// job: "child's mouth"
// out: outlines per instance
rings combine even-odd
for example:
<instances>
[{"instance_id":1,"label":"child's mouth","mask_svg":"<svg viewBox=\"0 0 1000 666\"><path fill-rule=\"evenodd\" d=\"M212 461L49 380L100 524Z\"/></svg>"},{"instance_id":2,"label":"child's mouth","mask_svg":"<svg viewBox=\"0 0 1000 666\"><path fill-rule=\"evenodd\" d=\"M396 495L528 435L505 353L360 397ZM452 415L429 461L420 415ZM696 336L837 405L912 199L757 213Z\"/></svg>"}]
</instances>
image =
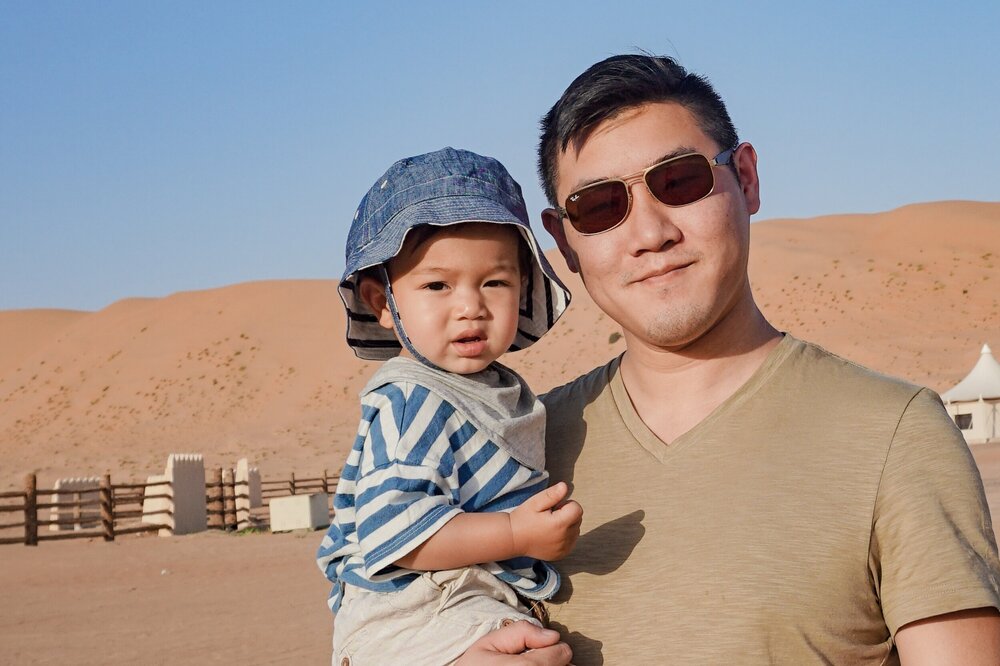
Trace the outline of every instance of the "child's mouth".
<instances>
[{"instance_id":1,"label":"child's mouth","mask_svg":"<svg viewBox=\"0 0 1000 666\"><path fill-rule=\"evenodd\" d=\"M453 341L453 346L460 357L474 357L480 355L486 348L486 338L480 334L469 334L458 338Z\"/></svg>"}]
</instances>

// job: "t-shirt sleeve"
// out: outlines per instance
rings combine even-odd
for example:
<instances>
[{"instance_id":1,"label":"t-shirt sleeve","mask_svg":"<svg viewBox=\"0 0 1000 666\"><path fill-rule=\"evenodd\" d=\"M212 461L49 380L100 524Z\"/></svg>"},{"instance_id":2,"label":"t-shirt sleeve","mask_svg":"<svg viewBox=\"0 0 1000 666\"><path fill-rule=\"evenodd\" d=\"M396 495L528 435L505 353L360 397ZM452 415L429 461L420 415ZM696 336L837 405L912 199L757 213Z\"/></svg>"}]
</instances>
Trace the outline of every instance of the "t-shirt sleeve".
<instances>
[{"instance_id":1,"label":"t-shirt sleeve","mask_svg":"<svg viewBox=\"0 0 1000 666\"><path fill-rule=\"evenodd\" d=\"M463 424L451 405L419 385L391 384L379 389L371 405L370 422L364 445L364 462L354 490L358 540L367 574L373 576L416 548L461 511L452 468L449 435Z\"/></svg>"},{"instance_id":2,"label":"t-shirt sleeve","mask_svg":"<svg viewBox=\"0 0 1000 666\"><path fill-rule=\"evenodd\" d=\"M945 411L938 396L925 388L914 396L901 417L889 449L875 505L871 551L871 566L886 623L893 635L906 623L965 609L1000 606L1000 561L980 475L967 445Z\"/></svg>"}]
</instances>

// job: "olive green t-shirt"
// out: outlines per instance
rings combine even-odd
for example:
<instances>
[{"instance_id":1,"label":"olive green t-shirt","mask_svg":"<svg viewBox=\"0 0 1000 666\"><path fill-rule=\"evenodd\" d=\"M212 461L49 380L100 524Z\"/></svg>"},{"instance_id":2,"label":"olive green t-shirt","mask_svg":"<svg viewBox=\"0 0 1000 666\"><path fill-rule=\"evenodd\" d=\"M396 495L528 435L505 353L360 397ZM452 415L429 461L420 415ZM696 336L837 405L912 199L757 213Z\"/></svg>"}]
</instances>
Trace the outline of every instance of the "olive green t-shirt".
<instances>
[{"instance_id":1,"label":"olive green t-shirt","mask_svg":"<svg viewBox=\"0 0 1000 666\"><path fill-rule=\"evenodd\" d=\"M553 622L572 645L575 664L878 664L898 662L892 639L899 627L916 620L962 609L1000 606L1000 563L980 477L968 448L933 392L876 374L787 334L751 379L696 427L667 445L656 437L635 412L618 371L618 359L542 396L548 410L547 465L553 481L568 480L584 510L582 533L572 555L556 565L563 575L563 587L549 606Z\"/></svg>"}]
</instances>

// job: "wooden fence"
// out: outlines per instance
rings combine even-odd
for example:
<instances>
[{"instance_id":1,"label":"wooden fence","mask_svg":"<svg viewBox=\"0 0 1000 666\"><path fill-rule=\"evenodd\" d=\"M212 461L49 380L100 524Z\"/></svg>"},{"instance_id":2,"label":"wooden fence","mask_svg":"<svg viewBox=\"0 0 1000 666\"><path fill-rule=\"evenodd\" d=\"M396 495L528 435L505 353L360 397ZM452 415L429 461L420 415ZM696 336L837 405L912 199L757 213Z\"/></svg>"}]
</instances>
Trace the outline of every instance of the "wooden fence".
<instances>
[{"instance_id":1,"label":"wooden fence","mask_svg":"<svg viewBox=\"0 0 1000 666\"><path fill-rule=\"evenodd\" d=\"M323 470L323 476L314 478L297 478L293 471L289 479L275 480L262 480L262 495L265 500L275 497L302 494L307 494L315 492L323 492L332 495L339 477L329 475L327 470Z\"/></svg>"},{"instance_id":2,"label":"wooden fence","mask_svg":"<svg viewBox=\"0 0 1000 666\"><path fill-rule=\"evenodd\" d=\"M248 515L241 521L237 511L237 499L246 500L248 506L250 498L248 484L244 482L237 483L233 471L229 469L217 468L212 471L206 485L206 493L208 524L208 529L220 529L229 531L257 526L262 522L256 515L252 517Z\"/></svg>"},{"instance_id":3,"label":"wooden fence","mask_svg":"<svg viewBox=\"0 0 1000 666\"><path fill-rule=\"evenodd\" d=\"M208 529L235 530L250 527L261 527L269 523L269 503L272 498L319 492L328 494L328 510L331 518L333 514L333 494L340 477L329 475L325 469L320 477L297 477L293 471L287 479L261 479L261 495L263 506L249 511L249 516L237 516L237 499L249 500L248 487L246 483L236 481L232 469L217 468L211 471L206 484Z\"/></svg>"},{"instance_id":4,"label":"wooden fence","mask_svg":"<svg viewBox=\"0 0 1000 666\"><path fill-rule=\"evenodd\" d=\"M25 490L0 493L0 521L10 514L22 514L21 522L0 522L0 543L35 546L41 541L103 537L107 541L113 541L119 535L152 532L170 528L165 524L142 523L144 517L155 515L172 515L169 509L146 512L142 509L143 500L171 498L171 494L145 495L147 487L163 486L165 482L112 484L110 475L104 475L96 489L86 490L60 489L38 489L36 474L28 474L25 479ZM262 507L250 510L240 517L237 511L237 499L250 500L248 487L244 482L236 483L232 469L212 469L206 484L208 529L232 530L263 526L269 523L269 501L276 497L323 492L329 496L328 512L333 517L333 494L339 477L329 475L325 469L320 477L301 478L292 473L288 479L261 480ZM63 531L39 531L40 527L55 525L71 525L79 528L93 522L96 527ZM99 519L83 516L83 511L99 506ZM2 536L8 531L23 528L23 536ZM58 494L61 501L54 501L53 496Z\"/></svg>"},{"instance_id":5,"label":"wooden fence","mask_svg":"<svg viewBox=\"0 0 1000 666\"><path fill-rule=\"evenodd\" d=\"M0 523L0 531L23 528L23 537L0 537L0 544L22 543L34 547L41 541L102 537L106 541L113 541L119 535L158 531L169 526L162 524L145 524L140 521L146 515L170 513L166 511L143 513L142 506L145 488L159 484L112 484L110 475L105 475L100 479L98 488L86 490L64 489L38 489L36 475L32 473L25 476L25 491L0 493L0 514L20 513L23 518L20 522ZM96 523L94 528L74 529L70 531L40 531L39 528L55 525L81 526ZM84 515L84 511L99 506L99 519ZM152 495L145 498L162 498L170 495ZM62 499L67 495L72 496L71 500ZM52 499L58 495L59 501ZM19 500L15 504L9 500ZM129 508L137 504L139 508Z\"/></svg>"}]
</instances>

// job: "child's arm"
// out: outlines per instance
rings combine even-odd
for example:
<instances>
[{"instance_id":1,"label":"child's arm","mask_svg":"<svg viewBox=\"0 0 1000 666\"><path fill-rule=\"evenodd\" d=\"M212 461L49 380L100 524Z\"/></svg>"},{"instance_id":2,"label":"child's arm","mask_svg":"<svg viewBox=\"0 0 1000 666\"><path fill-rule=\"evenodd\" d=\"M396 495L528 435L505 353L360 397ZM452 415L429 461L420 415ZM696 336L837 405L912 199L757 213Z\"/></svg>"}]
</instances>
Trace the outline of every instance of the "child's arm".
<instances>
[{"instance_id":1,"label":"child's arm","mask_svg":"<svg viewBox=\"0 0 1000 666\"><path fill-rule=\"evenodd\" d=\"M570 500L562 503L568 492L568 486L561 481L531 497L511 512L479 513L462 513L454 517L413 551L398 559L394 564L410 569L431 571L456 568L487 562L506 560L521 556L527 556L543 560L559 560L570 552L579 534L583 510L577 502Z\"/></svg>"}]
</instances>

